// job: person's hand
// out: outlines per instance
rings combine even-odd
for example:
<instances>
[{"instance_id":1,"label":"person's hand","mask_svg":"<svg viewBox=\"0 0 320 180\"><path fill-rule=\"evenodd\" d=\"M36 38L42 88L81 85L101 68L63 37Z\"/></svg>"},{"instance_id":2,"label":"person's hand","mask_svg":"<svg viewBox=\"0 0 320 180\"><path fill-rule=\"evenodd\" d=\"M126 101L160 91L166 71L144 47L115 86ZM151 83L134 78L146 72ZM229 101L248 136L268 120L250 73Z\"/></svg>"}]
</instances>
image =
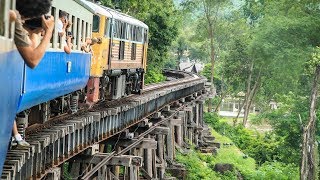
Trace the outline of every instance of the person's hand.
<instances>
[{"instance_id":1,"label":"person's hand","mask_svg":"<svg viewBox=\"0 0 320 180\"><path fill-rule=\"evenodd\" d=\"M11 10L9 10L9 18L10 22L12 22L16 21L17 17L17 15L15 11Z\"/></svg>"},{"instance_id":2,"label":"person's hand","mask_svg":"<svg viewBox=\"0 0 320 180\"><path fill-rule=\"evenodd\" d=\"M63 25L63 29L67 29L66 28L68 24L68 21L66 20L64 20L62 21Z\"/></svg>"},{"instance_id":3,"label":"person's hand","mask_svg":"<svg viewBox=\"0 0 320 180\"><path fill-rule=\"evenodd\" d=\"M42 19L42 26L45 31L49 33L52 33L54 28L54 20L53 16L50 15L48 19L46 19L46 18L43 14Z\"/></svg>"},{"instance_id":4,"label":"person's hand","mask_svg":"<svg viewBox=\"0 0 320 180\"><path fill-rule=\"evenodd\" d=\"M28 32L29 36L33 36L35 34L40 34L38 33L43 32L44 29L41 27L34 29L30 29L28 26L24 25L23 24L23 28Z\"/></svg>"}]
</instances>

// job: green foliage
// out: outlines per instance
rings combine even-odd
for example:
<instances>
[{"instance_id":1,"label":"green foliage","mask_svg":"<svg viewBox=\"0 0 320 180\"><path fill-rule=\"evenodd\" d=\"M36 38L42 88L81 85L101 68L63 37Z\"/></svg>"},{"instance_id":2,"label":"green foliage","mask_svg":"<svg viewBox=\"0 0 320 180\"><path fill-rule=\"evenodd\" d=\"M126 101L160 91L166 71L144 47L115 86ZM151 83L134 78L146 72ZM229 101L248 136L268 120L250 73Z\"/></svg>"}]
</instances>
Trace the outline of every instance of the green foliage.
<instances>
[{"instance_id":1,"label":"green foliage","mask_svg":"<svg viewBox=\"0 0 320 180\"><path fill-rule=\"evenodd\" d=\"M216 74L218 73L215 73L214 80L214 86L216 87L217 93L220 93L223 87L224 89L225 87L225 86L222 81L222 79ZM203 71L200 73L205 77L206 77L209 82L211 81L211 73L212 75L211 70L211 63L207 63L209 64L205 64Z\"/></svg>"},{"instance_id":2,"label":"green foliage","mask_svg":"<svg viewBox=\"0 0 320 180\"><path fill-rule=\"evenodd\" d=\"M247 158L243 158L243 154L237 147L233 145L234 146L222 146L219 150L216 156L209 154L202 154L196 151L192 148L190 152L186 154L177 153L177 160L185 165L188 172L188 176L187 179L192 179L196 180L201 179L223 179L227 180L232 179L237 180L240 175L243 179L258 180L264 180L275 179L277 180L294 179L292 180L299 179L299 171L296 165L278 162L276 161L266 162L260 166L256 167L255 160L249 157ZM213 171L214 166L218 163L228 163L234 165L234 171L223 174L218 173ZM216 139L217 142L221 142L232 143L230 139L220 134L213 130L212 134ZM218 122L219 117L213 114L211 115L212 119L208 120L211 122Z\"/></svg>"},{"instance_id":3,"label":"green foliage","mask_svg":"<svg viewBox=\"0 0 320 180\"><path fill-rule=\"evenodd\" d=\"M309 61L307 61L306 66L306 70L307 72L305 73L310 74L314 74L315 68L318 66L320 66L320 48L318 45L315 49L314 47L314 53L313 51L312 56Z\"/></svg>"},{"instance_id":4,"label":"green foliage","mask_svg":"<svg viewBox=\"0 0 320 180\"><path fill-rule=\"evenodd\" d=\"M227 136L245 153L256 160L258 164L262 164L267 161L272 161L278 159L277 148L279 143L276 138L272 135L267 134L265 135L260 135L259 133L246 129L242 125L238 125L234 127L225 122L220 122L220 118L216 114L210 113L206 113L204 117L206 122L211 126L217 131Z\"/></svg>"},{"instance_id":5,"label":"green foliage","mask_svg":"<svg viewBox=\"0 0 320 180\"><path fill-rule=\"evenodd\" d=\"M165 78L163 74L162 75L162 70L161 70L158 68L151 67L149 68L148 69L146 73L145 80L145 84L148 84L161 82L165 80Z\"/></svg>"},{"instance_id":6,"label":"green foliage","mask_svg":"<svg viewBox=\"0 0 320 180\"><path fill-rule=\"evenodd\" d=\"M199 153L192 150L194 151L192 151L186 155L180 154L182 153L178 153L176 157L177 161L182 163L186 166L188 173L188 179L192 180L205 179L209 180L215 177L216 177L214 172L208 167L206 163L202 162L199 157Z\"/></svg>"},{"instance_id":7,"label":"green foliage","mask_svg":"<svg viewBox=\"0 0 320 180\"><path fill-rule=\"evenodd\" d=\"M264 179L269 180L269 179L276 180L296 180L300 179L299 172L299 168L292 164L288 164L275 161L273 162L267 162L265 163L257 169L257 171L252 174L247 176L246 178L249 179L255 179L260 180Z\"/></svg>"}]
</instances>

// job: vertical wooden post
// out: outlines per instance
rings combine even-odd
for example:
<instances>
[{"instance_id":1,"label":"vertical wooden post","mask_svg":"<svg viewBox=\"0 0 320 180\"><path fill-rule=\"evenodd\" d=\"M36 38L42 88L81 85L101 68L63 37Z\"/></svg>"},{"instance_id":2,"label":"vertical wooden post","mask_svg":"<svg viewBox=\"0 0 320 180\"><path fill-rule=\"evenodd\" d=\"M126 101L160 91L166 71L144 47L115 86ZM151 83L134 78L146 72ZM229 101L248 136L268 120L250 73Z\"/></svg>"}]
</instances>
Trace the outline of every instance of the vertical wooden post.
<instances>
[{"instance_id":1,"label":"vertical wooden post","mask_svg":"<svg viewBox=\"0 0 320 180\"><path fill-rule=\"evenodd\" d=\"M135 166L130 166L129 169L130 173L129 171L130 174L129 177L130 180L138 180L139 178L139 167Z\"/></svg>"},{"instance_id":2,"label":"vertical wooden post","mask_svg":"<svg viewBox=\"0 0 320 180\"><path fill-rule=\"evenodd\" d=\"M158 177L157 173L156 160L156 150L154 149L152 149L152 170L153 178L157 179Z\"/></svg>"},{"instance_id":3,"label":"vertical wooden post","mask_svg":"<svg viewBox=\"0 0 320 180\"><path fill-rule=\"evenodd\" d=\"M120 170L120 166L114 166L114 175L118 178L119 178ZM120 152L121 151L121 147L119 146L117 146L116 149L117 152Z\"/></svg>"},{"instance_id":4,"label":"vertical wooden post","mask_svg":"<svg viewBox=\"0 0 320 180\"><path fill-rule=\"evenodd\" d=\"M175 132L176 138L176 142L181 148L182 144L182 125L178 125L177 127L176 125L176 134Z\"/></svg>"},{"instance_id":5,"label":"vertical wooden post","mask_svg":"<svg viewBox=\"0 0 320 180\"><path fill-rule=\"evenodd\" d=\"M175 148L174 143L174 130L173 126L169 123L168 128L169 126L169 132L167 136L167 143L166 141L167 147L168 159L172 164L174 157L174 152Z\"/></svg>"},{"instance_id":6,"label":"vertical wooden post","mask_svg":"<svg viewBox=\"0 0 320 180\"><path fill-rule=\"evenodd\" d=\"M163 136L164 135L160 134L155 135L158 137L156 137L157 143L157 152L160 162L161 160L162 165L159 169L158 171L159 177L159 179L163 179L164 177L165 169L164 165L165 167L164 156L164 143Z\"/></svg>"},{"instance_id":7,"label":"vertical wooden post","mask_svg":"<svg viewBox=\"0 0 320 180\"><path fill-rule=\"evenodd\" d=\"M144 167L148 174L152 177L153 177L152 164L152 149L144 149Z\"/></svg>"}]
</instances>

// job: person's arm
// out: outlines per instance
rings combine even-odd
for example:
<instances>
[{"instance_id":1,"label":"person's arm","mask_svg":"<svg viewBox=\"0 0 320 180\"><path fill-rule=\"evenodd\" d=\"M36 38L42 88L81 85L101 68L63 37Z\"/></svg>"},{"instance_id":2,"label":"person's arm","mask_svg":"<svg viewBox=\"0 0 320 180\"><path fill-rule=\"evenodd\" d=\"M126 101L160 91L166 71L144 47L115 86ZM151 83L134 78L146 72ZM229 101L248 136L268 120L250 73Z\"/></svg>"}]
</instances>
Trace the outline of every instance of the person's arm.
<instances>
[{"instance_id":1,"label":"person's arm","mask_svg":"<svg viewBox=\"0 0 320 180\"><path fill-rule=\"evenodd\" d=\"M72 49L72 45L73 46L71 42L71 37L67 37L67 41L65 46L64 47L64 51L68 54L70 54Z\"/></svg>"},{"instance_id":2,"label":"person's arm","mask_svg":"<svg viewBox=\"0 0 320 180\"><path fill-rule=\"evenodd\" d=\"M50 38L51 39L54 26L54 20L52 16L48 19L45 19L44 15L42 18L42 24L45 31L45 34L40 44L35 48L31 46L26 46L20 47L22 46L17 46L17 48L21 55L25 61L26 64L31 68L35 68L40 62L45 53L47 47L50 42Z\"/></svg>"},{"instance_id":3,"label":"person's arm","mask_svg":"<svg viewBox=\"0 0 320 180\"><path fill-rule=\"evenodd\" d=\"M89 53L90 52L90 48L89 50L87 43L83 43L85 44L82 44L81 48L84 52Z\"/></svg>"}]
</instances>

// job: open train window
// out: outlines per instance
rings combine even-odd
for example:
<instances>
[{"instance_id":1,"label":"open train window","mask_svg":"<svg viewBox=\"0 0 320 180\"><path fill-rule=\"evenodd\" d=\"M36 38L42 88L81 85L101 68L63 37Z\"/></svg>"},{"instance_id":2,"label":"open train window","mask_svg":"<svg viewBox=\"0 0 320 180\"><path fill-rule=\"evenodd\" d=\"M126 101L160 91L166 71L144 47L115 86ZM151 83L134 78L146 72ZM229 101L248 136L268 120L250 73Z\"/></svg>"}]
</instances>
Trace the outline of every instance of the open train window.
<instances>
[{"instance_id":1,"label":"open train window","mask_svg":"<svg viewBox=\"0 0 320 180\"><path fill-rule=\"evenodd\" d=\"M127 24L126 36L126 40L130 40L131 38L131 26L133 25Z\"/></svg>"},{"instance_id":2,"label":"open train window","mask_svg":"<svg viewBox=\"0 0 320 180\"><path fill-rule=\"evenodd\" d=\"M15 22L10 22L9 27L9 38L12 39L14 38L15 28L14 29L15 25ZM15 8L16 1L14 0L10 0L10 9L12 10L16 9Z\"/></svg>"},{"instance_id":3,"label":"open train window","mask_svg":"<svg viewBox=\"0 0 320 180\"><path fill-rule=\"evenodd\" d=\"M115 31L116 29L115 34L115 38L119 38L120 40L121 36L122 24L122 22L118 21L116 21L116 27Z\"/></svg>"},{"instance_id":4,"label":"open train window","mask_svg":"<svg viewBox=\"0 0 320 180\"><path fill-rule=\"evenodd\" d=\"M144 43L147 43L148 41L148 30L146 28L144 31Z\"/></svg>"},{"instance_id":5,"label":"open train window","mask_svg":"<svg viewBox=\"0 0 320 180\"><path fill-rule=\"evenodd\" d=\"M80 43L78 43L82 40L80 40L81 32L80 34L80 29L81 23L80 25L80 20L81 19L77 18L77 25L75 38L76 40L76 46L77 44L80 48Z\"/></svg>"},{"instance_id":6,"label":"open train window","mask_svg":"<svg viewBox=\"0 0 320 180\"><path fill-rule=\"evenodd\" d=\"M6 8L5 4L5 0L0 0L0 36L4 36L5 32L5 19L4 21L5 17L5 13L9 13L6 11L5 10L5 6Z\"/></svg>"},{"instance_id":7,"label":"open train window","mask_svg":"<svg viewBox=\"0 0 320 180\"><path fill-rule=\"evenodd\" d=\"M100 16L96 15L95 15L93 17L93 23L92 32L99 32L100 24Z\"/></svg>"},{"instance_id":8,"label":"open train window","mask_svg":"<svg viewBox=\"0 0 320 180\"><path fill-rule=\"evenodd\" d=\"M121 39L123 40L127 39L127 23L122 23L122 30Z\"/></svg>"},{"instance_id":9,"label":"open train window","mask_svg":"<svg viewBox=\"0 0 320 180\"><path fill-rule=\"evenodd\" d=\"M75 35L76 30L76 26L75 22L76 24L76 20L75 16L72 15L71 19L72 25L72 26L71 30L73 38L72 41L73 45L74 44L73 48L77 47L74 45L76 45L76 41L75 38L77 35L76 33Z\"/></svg>"},{"instance_id":10,"label":"open train window","mask_svg":"<svg viewBox=\"0 0 320 180\"><path fill-rule=\"evenodd\" d=\"M107 37L111 37L111 32L110 34L111 29L111 25L110 18L106 18L105 23L105 27L104 36Z\"/></svg>"},{"instance_id":11,"label":"open train window","mask_svg":"<svg viewBox=\"0 0 320 180\"><path fill-rule=\"evenodd\" d=\"M54 18L55 17L56 9L57 8L53 7L51 9L51 14ZM52 46L53 48L53 44L54 38L51 38L50 41L51 44L52 42ZM53 32L52 32L54 36L55 34L55 28L53 28Z\"/></svg>"},{"instance_id":12,"label":"open train window","mask_svg":"<svg viewBox=\"0 0 320 180\"><path fill-rule=\"evenodd\" d=\"M137 41L137 35L136 37L137 33L136 30L137 32L137 27L135 26L133 26L132 31L132 41Z\"/></svg>"},{"instance_id":13,"label":"open train window","mask_svg":"<svg viewBox=\"0 0 320 180\"><path fill-rule=\"evenodd\" d=\"M131 60L136 60L136 51L137 47L136 43L132 43L131 46Z\"/></svg>"},{"instance_id":14,"label":"open train window","mask_svg":"<svg viewBox=\"0 0 320 180\"><path fill-rule=\"evenodd\" d=\"M85 24L85 37L89 37L89 26L87 21Z\"/></svg>"},{"instance_id":15,"label":"open train window","mask_svg":"<svg viewBox=\"0 0 320 180\"><path fill-rule=\"evenodd\" d=\"M125 41L120 41L119 50L119 60L124 60L125 45Z\"/></svg>"},{"instance_id":16,"label":"open train window","mask_svg":"<svg viewBox=\"0 0 320 180\"><path fill-rule=\"evenodd\" d=\"M141 27L137 27L137 40L138 42L142 42L142 38L143 36L142 33L143 35L142 28Z\"/></svg>"},{"instance_id":17,"label":"open train window","mask_svg":"<svg viewBox=\"0 0 320 180\"><path fill-rule=\"evenodd\" d=\"M82 42L85 42L86 41L85 32L85 24L84 20L80 21L82 22L81 25L82 29L81 27L81 34Z\"/></svg>"}]
</instances>

